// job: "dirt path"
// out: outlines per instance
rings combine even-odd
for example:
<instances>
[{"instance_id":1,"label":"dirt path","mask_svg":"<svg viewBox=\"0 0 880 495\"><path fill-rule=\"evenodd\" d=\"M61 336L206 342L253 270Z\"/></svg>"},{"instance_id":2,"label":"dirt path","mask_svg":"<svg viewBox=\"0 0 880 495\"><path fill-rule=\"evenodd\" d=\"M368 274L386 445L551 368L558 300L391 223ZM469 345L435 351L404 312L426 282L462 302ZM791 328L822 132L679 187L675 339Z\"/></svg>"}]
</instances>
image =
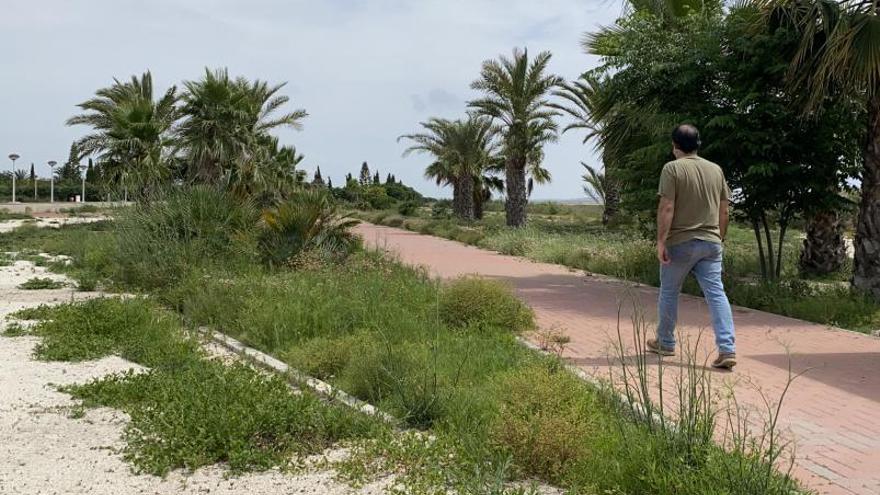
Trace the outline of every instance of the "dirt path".
<instances>
[{"instance_id":1,"label":"dirt path","mask_svg":"<svg viewBox=\"0 0 880 495\"><path fill-rule=\"evenodd\" d=\"M779 397L787 380L789 363L795 372L812 368L806 375L795 382L784 403L782 425L796 441L798 459L794 474L820 493L874 495L880 493L880 339L748 309L735 308L739 365L735 373L714 373L717 383L734 387L739 401L756 409L762 408L761 390L769 398ZM573 363L596 376L607 376L609 348L617 340L618 308L623 303L626 339L630 332L628 307L634 299L639 301L650 319L656 311L657 290L600 277L590 277L558 265L538 263L479 249L456 242L392 228L363 224L356 228L367 244L396 253L406 263L425 266L437 276L449 278L467 274L478 274L508 281L535 311L541 329L561 329L572 339L565 354ZM680 308L680 323L685 332L693 336L709 326L708 312L702 299L684 296ZM710 330L703 340L712 340Z\"/></svg>"},{"instance_id":2,"label":"dirt path","mask_svg":"<svg viewBox=\"0 0 880 495\"><path fill-rule=\"evenodd\" d=\"M260 493L283 494L376 494L385 492L389 480L383 480L357 491L336 481L331 471L308 470L292 475L274 471L229 477L220 466L205 467L191 474L175 472L164 478L134 474L119 452L123 446L121 435L128 418L125 414L109 408L88 409L82 418L70 418L75 402L67 395L57 391L56 386L83 382L112 373L140 367L115 356L83 363L39 362L32 358L33 349L39 339L32 337L0 337L0 494L32 495L69 494L112 495L155 494L244 494ZM56 290L18 290L17 285L35 276L65 279L28 262L18 261L13 265L0 267L0 329L7 315L21 308L62 302L98 295L93 293L81 293L69 288ZM330 451L327 456L339 455L340 451Z\"/></svg>"}]
</instances>

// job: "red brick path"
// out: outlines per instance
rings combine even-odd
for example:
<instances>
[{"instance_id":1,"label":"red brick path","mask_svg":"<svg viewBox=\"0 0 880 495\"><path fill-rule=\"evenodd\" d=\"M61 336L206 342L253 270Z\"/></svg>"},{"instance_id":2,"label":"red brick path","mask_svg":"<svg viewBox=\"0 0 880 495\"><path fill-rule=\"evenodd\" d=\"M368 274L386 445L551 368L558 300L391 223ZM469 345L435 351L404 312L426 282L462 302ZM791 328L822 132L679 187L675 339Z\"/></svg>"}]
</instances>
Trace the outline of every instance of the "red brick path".
<instances>
[{"instance_id":1,"label":"red brick path","mask_svg":"<svg viewBox=\"0 0 880 495\"><path fill-rule=\"evenodd\" d=\"M717 373L712 376L735 388L739 402L758 408L763 406L756 388L772 399L779 397L788 376L789 362L795 372L811 369L794 383L783 405L781 427L794 437L798 460L794 475L820 493L880 495L880 339L749 309L734 308L739 364L735 373ZM369 245L394 252L406 263L425 266L435 275L446 278L467 274L478 274L508 281L534 310L541 328L559 328L572 338L565 354L573 363L598 376L607 376L609 348L617 338L618 306L638 297L650 319L656 310L656 289L583 274L558 265L537 263L476 248L452 241L392 228L363 224L356 229ZM684 296L680 306L680 327L691 334L709 326L708 312L702 299ZM703 340L712 341L710 330Z\"/></svg>"}]
</instances>

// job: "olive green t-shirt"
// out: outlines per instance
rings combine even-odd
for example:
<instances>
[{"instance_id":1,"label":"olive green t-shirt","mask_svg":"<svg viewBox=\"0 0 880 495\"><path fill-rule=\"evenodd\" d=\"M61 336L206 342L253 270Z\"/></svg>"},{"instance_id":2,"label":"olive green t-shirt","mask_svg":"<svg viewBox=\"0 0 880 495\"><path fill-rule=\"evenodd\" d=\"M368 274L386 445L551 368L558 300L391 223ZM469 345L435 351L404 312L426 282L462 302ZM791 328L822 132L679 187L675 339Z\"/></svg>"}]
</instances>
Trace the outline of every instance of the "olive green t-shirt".
<instances>
[{"instance_id":1,"label":"olive green t-shirt","mask_svg":"<svg viewBox=\"0 0 880 495\"><path fill-rule=\"evenodd\" d=\"M729 199L729 190L722 169L716 164L695 155L691 155L667 163L663 168L660 180L659 195L674 201L674 214L666 245L670 246L696 239L722 244L719 222L719 213L720 203Z\"/></svg>"}]
</instances>

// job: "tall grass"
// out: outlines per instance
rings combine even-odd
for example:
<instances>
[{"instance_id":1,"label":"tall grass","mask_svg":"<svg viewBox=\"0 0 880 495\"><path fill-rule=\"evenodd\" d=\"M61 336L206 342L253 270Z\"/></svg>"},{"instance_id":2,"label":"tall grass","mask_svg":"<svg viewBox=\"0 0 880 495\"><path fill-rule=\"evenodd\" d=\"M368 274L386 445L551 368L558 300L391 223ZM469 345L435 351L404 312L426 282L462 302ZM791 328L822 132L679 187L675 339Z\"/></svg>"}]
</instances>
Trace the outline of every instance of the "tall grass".
<instances>
[{"instance_id":1,"label":"tall grass","mask_svg":"<svg viewBox=\"0 0 880 495\"><path fill-rule=\"evenodd\" d=\"M232 196L228 192L207 186L197 186L190 188L169 190L154 201L140 203L122 212L116 224L117 258L119 269L118 280L128 286L150 290L170 285L195 267L217 267L232 268L244 264L250 264L256 257L256 226L259 213L253 205Z\"/></svg>"},{"instance_id":2,"label":"tall grass","mask_svg":"<svg viewBox=\"0 0 880 495\"><path fill-rule=\"evenodd\" d=\"M646 342L653 329L645 320L638 304L634 303L631 325L632 349L624 344L623 329L619 320L615 362L618 367L609 372L612 385L623 394L622 406L628 411L627 420L617 420L618 441L609 443L626 462L607 465L604 474L613 478L615 484L632 493L797 493L801 488L790 474L794 461L793 454L781 437L778 423L786 394L797 376L791 373L780 397L771 399L762 394L766 405L765 416L754 423L746 410L739 405L733 392L719 393L707 358L699 358L700 334L694 339L683 339L678 358L662 358L646 352ZM656 466L655 459L676 459L674 463ZM672 400L664 394L674 394Z\"/></svg>"}]
</instances>

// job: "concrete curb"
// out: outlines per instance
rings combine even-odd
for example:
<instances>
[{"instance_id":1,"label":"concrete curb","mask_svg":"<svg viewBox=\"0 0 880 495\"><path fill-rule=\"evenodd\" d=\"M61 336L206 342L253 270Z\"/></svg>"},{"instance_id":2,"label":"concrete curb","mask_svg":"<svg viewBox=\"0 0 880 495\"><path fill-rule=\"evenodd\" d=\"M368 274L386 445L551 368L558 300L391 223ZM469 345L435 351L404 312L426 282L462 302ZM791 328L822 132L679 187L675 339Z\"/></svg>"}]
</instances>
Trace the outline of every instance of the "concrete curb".
<instances>
[{"instance_id":1,"label":"concrete curb","mask_svg":"<svg viewBox=\"0 0 880 495\"><path fill-rule=\"evenodd\" d=\"M362 413L376 417L399 429L401 422L397 418L379 409L375 406L356 398L340 390L325 382L312 377L298 370L292 368L285 363L267 354L252 348L229 336L205 327L200 327L199 331L208 336L215 342L255 364L267 369L284 375L297 385L303 385L319 395L333 401L339 402Z\"/></svg>"}]
</instances>

